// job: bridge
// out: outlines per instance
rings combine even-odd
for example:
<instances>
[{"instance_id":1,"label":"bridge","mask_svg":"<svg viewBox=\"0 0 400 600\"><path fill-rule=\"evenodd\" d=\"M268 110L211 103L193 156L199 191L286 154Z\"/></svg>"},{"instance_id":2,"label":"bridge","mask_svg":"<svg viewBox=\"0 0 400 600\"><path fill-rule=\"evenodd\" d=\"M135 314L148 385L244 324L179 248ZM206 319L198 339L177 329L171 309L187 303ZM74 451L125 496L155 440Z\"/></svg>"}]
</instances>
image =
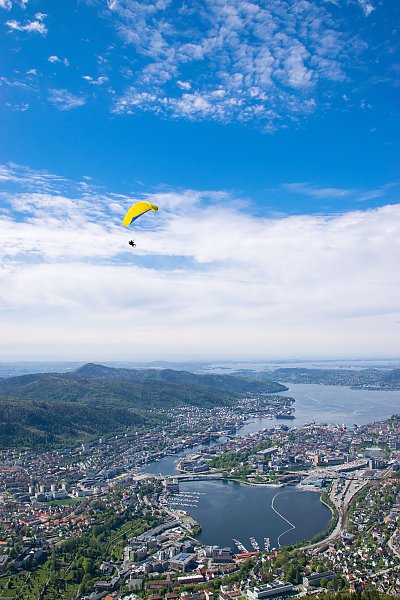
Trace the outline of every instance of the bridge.
<instances>
[{"instance_id":1,"label":"bridge","mask_svg":"<svg viewBox=\"0 0 400 600\"><path fill-rule=\"evenodd\" d=\"M184 474L171 476L176 480L181 481L199 481L216 480L220 480L224 478L222 473L198 473L200 474L192 473L186 473Z\"/></svg>"}]
</instances>

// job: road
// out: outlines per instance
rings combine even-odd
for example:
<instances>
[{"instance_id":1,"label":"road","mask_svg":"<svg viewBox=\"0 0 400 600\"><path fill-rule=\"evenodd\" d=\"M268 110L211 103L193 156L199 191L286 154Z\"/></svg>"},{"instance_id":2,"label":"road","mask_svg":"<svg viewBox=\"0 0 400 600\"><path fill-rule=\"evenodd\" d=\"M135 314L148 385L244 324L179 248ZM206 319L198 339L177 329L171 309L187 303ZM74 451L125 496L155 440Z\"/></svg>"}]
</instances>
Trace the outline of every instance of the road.
<instances>
[{"instance_id":1,"label":"road","mask_svg":"<svg viewBox=\"0 0 400 600\"><path fill-rule=\"evenodd\" d=\"M400 553L399 546L396 544L396 540L400 538L400 530L396 529L396 530L391 537L388 542L388 546L395 556L397 556L400 560Z\"/></svg>"},{"instance_id":2,"label":"road","mask_svg":"<svg viewBox=\"0 0 400 600\"><path fill-rule=\"evenodd\" d=\"M332 484L329 498L337 510L338 518L335 528L325 539L319 542L302 547L301 549L318 549L336 541L346 529L348 512L350 505L354 497L367 485L371 483L371 481L362 479L361 477L346 480L343 486L340 479L335 479Z\"/></svg>"}]
</instances>

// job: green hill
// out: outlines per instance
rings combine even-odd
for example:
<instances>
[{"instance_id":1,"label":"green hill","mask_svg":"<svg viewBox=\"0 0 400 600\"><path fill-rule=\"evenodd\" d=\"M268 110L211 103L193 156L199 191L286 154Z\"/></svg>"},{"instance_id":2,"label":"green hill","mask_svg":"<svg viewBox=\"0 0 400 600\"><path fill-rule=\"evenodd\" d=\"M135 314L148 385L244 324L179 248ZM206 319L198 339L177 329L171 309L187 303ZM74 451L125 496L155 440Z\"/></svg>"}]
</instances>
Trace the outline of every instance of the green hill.
<instances>
[{"instance_id":1,"label":"green hill","mask_svg":"<svg viewBox=\"0 0 400 600\"><path fill-rule=\"evenodd\" d=\"M161 418L166 419L170 408L189 405L207 408L233 404L244 395L281 391L286 388L277 383L249 381L228 375L197 375L184 371L148 369L116 369L94 364L87 364L73 372L65 373L40 373L0 379L0 447L47 444L85 439L92 436L116 432L127 426L148 425Z\"/></svg>"},{"instance_id":2,"label":"green hill","mask_svg":"<svg viewBox=\"0 0 400 600\"><path fill-rule=\"evenodd\" d=\"M187 371L167 369L138 369L112 368L92 363L88 363L74 371L71 375L75 377L93 377L97 379L101 379L124 380L137 382L160 381L160 382L211 388L212 389L236 393L275 393L287 390L285 386L270 380L268 381L258 381L254 378L250 377L246 379L234 375L204 374L199 375Z\"/></svg>"},{"instance_id":3,"label":"green hill","mask_svg":"<svg viewBox=\"0 0 400 600\"><path fill-rule=\"evenodd\" d=\"M73 445L89 439L94 436L121 431L129 426L153 425L157 421L156 417L136 411L129 411L111 406L96 407L94 410L90 405L62 402L33 401L19 398L8 397L0 399L0 448L18 447L47 448L57 444Z\"/></svg>"},{"instance_id":4,"label":"green hill","mask_svg":"<svg viewBox=\"0 0 400 600\"><path fill-rule=\"evenodd\" d=\"M285 386L272 382L263 382L249 381L228 375L197 375L183 371L147 369L143 370L115 369L98 365L88 364L71 373L62 374L54 373L43 373L26 375L4 379L0 379L0 397L11 396L33 400L43 400L57 402L74 402L94 404L115 404L121 407L137 408L152 410L188 404L203 407L232 404L240 395L249 394L271 393L285 390Z\"/></svg>"}]
</instances>

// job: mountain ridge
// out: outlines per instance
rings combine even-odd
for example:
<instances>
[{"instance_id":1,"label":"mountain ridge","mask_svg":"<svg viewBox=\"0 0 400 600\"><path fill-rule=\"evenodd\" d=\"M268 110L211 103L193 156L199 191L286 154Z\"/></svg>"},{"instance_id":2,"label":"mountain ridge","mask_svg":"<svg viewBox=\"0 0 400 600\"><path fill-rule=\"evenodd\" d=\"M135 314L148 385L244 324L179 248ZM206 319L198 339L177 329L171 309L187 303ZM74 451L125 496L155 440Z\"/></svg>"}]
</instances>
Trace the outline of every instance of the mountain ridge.
<instances>
[{"instance_id":1,"label":"mountain ridge","mask_svg":"<svg viewBox=\"0 0 400 600\"><path fill-rule=\"evenodd\" d=\"M190 372L165 369L120 369L89 363L74 371L66 373L38 373L0 379L0 447L27 445L38 446L46 442L50 445L57 443L72 442L119 431L127 426L146 426L160 419L169 420L168 410L172 408L190 406L205 408L234 405L244 395L279 392L288 389L279 384L268 382L254 382L226 375L196 375Z\"/></svg>"}]
</instances>

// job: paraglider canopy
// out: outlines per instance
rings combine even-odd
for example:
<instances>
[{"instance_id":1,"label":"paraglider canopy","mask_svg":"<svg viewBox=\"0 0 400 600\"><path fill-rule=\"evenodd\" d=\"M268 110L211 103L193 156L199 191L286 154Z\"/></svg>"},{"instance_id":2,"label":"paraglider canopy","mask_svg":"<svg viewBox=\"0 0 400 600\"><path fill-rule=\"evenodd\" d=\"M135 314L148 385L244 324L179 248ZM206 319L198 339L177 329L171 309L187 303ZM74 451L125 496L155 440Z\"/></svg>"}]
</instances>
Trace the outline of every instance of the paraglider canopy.
<instances>
[{"instance_id":1,"label":"paraglider canopy","mask_svg":"<svg viewBox=\"0 0 400 600\"><path fill-rule=\"evenodd\" d=\"M151 210L151 211L155 212L159 209L157 206L149 202L145 201L139 201L132 206L128 211L124 217L123 222L123 226L128 226L135 220L143 214Z\"/></svg>"}]
</instances>

